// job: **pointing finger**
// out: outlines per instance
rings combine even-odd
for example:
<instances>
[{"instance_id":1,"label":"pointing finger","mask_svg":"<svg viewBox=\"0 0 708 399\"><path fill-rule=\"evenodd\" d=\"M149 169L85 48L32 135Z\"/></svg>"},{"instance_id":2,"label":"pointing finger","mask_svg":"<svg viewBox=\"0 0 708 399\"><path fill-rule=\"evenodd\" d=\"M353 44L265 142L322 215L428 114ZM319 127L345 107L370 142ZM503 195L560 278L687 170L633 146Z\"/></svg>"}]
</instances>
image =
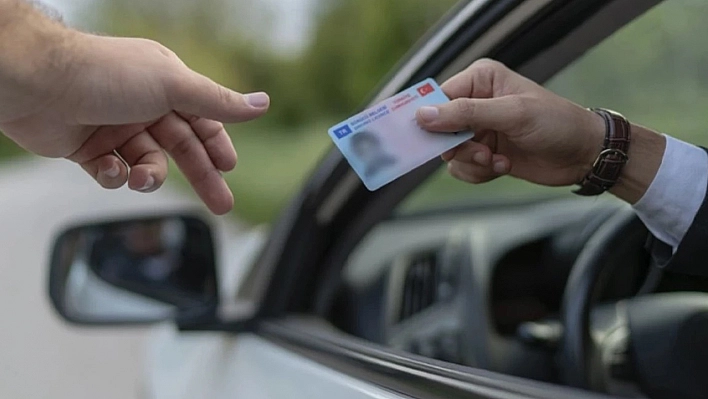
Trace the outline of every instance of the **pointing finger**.
<instances>
[{"instance_id":1,"label":"pointing finger","mask_svg":"<svg viewBox=\"0 0 708 399\"><path fill-rule=\"evenodd\" d=\"M244 95L231 90L220 85L208 78L184 67L182 73L172 76L166 87L168 100L174 110L227 123L248 121L261 116L268 110L270 103L269 97L266 93L260 92Z\"/></svg>"},{"instance_id":2,"label":"pointing finger","mask_svg":"<svg viewBox=\"0 0 708 399\"><path fill-rule=\"evenodd\" d=\"M214 165L220 170L224 172L233 170L237 162L237 154L230 137L226 131L223 124L217 121L203 118L184 113L178 114L189 123L196 134L202 142Z\"/></svg>"}]
</instances>

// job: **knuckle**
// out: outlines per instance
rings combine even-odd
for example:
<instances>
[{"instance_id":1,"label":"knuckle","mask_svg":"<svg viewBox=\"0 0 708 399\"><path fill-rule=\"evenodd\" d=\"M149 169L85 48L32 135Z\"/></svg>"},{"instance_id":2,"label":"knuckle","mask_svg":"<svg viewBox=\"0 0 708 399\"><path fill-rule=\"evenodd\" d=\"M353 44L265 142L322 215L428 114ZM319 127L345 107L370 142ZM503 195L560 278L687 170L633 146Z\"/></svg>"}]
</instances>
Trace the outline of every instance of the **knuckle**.
<instances>
[{"instance_id":1,"label":"knuckle","mask_svg":"<svg viewBox=\"0 0 708 399\"><path fill-rule=\"evenodd\" d=\"M526 122L530 120L532 114L531 109L532 104L529 98L521 96L510 96L508 99L508 106L510 114L516 115L517 119L522 122Z\"/></svg>"},{"instance_id":2,"label":"knuckle","mask_svg":"<svg viewBox=\"0 0 708 399\"><path fill-rule=\"evenodd\" d=\"M492 59L488 58L482 58L473 62L472 67L480 69L491 69L495 68L498 63L498 62Z\"/></svg>"},{"instance_id":3,"label":"knuckle","mask_svg":"<svg viewBox=\"0 0 708 399\"><path fill-rule=\"evenodd\" d=\"M476 69L484 73L488 73L492 74L504 71L507 69L505 65L495 60L487 58L483 58L474 62L470 67Z\"/></svg>"},{"instance_id":4,"label":"knuckle","mask_svg":"<svg viewBox=\"0 0 708 399\"><path fill-rule=\"evenodd\" d=\"M145 45L154 51L159 53L163 56L167 58L174 59L178 59L176 53L164 45L154 40L146 39L142 39Z\"/></svg>"},{"instance_id":5,"label":"knuckle","mask_svg":"<svg viewBox=\"0 0 708 399\"><path fill-rule=\"evenodd\" d=\"M178 158L187 157L195 151L195 147L200 144L195 136L189 136L181 139L175 142L169 150L174 158Z\"/></svg>"},{"instance_id":6,"label":"knuckle","mask_svg":"<svg viewBox=\"0 0 708 399\"><path fill-rule=\"evenodd\" d=\"M456 162L448 163L448 171L450 175L459 180L472 184L479 184L484 183L490 180L490 176L486 172L484 168L475 166L468 164L460 164Z\"/></svg>"},{"instance_id":7,"label":"knuckle","mask_svg":"<svg viewBox=\"0 0 708 399\"><path fill-rule=\"evenodd\" d=\"M448 163L448 171L451 176L459 180L466 181L468 181L468 175L460 166L459 162L452 162Z\"/></svg>"},{"instance_id":8,"label":"knuckle","mask_svg":"<svg viewBox=\"0 0 708 399\"><path fill-rule=\"evenodd\" d=\"M215 169L211 163L206 162L188 161L199 159L199 148L202 144L200 140L195 136L191 136L182 139L176 142L169 151L180 167L190 171L187 174L189 179L194 182L202 182L216 176L220 177L219 171Z\"/></svg>"},{"instance_id":9,"label":"knuckle","mask_svg":"<svg viewBox=\"0 0 708 399\"><path fill-rule=\"evenodd\" d=\"M488 179L484 176L482 176L476 173L470 173L466 175L466 181L467 181L472 184L480 184L486 182Z\"/></svg>"},{"instance_id":10,"label":"knuckle","mask_svg":"<svg viewBox=\"0 0 708 399\"><path fill-rule=\"evenodd\" d=\"M468 99L459 99L452 102L454 103L455 111L458 115L466 120L470 120L474 118L475 107L474 102Z\"/></svg>"},{"instance_id":11,"label":"knuckle","mask_svg":"<svg viewBox=\"0 0 708 399\"><path fill-rule=\"evenodd\" d=\"M234 99L230 91L224 87L215 83L214 84L216 87L216 94L219 102L227 106L234 105Z\"/></svg>"},{"instance_id":12,"label":"knuckle","mask_svg":"<svg viewBox=\"0 0 708 399\"><path fill-rule=\"evenodd\" d=\"M453 177L457 179L462 180L462 178L459 170L455 165L454 163L448 163L447 165L448 173Z\"/></svg>"},{"instance_id":13,"label":"knuckle","mask_svg":"<svg viewBox=\"0 0 708 399\"><path fill-rule=\"evenodd\" d=\"M199 170L194 173L194 181L201 182L205 182L211 179L216 180L224 179L220 173L216 168L212 167L205 167Z\"/></svg>"},{"instance_id":14,"label":"knuckle","mask_svg":"<svg viewBox=\"0 0 708 399\"><path fill-rule=\"evenodd\" d=\"M164 150L160 149L155 149L149 150L142 154L142 155L133 163L137 165L142 164L153 164L157 166L160 174L167 174L168 160Z\"/></svg>"},{"instance_id":15,"label":"knuckle","mask_svg":"<svg viewBox=\"0 0 708 399\"><path fill-rule=\"evenodd\" d=\"M231 99L228 91L223 87L219 85L217 85L217 95L219 99L222 103L229 103Z\"/></svg>"},{"instance_id":16,"label":"knuckle","mask_svg":"<svg viewBox=\"0 0 708 399\"><path fill-rule=\"evenodd\" d=\"M197 115L185 114L183 116L186 121L191 124L194 124L200 121L201 118L198 116Z\"/></svg>"},{"instance_id":17,"label":"knuckle","mask_svg":"<svg viewBox=\"0 0 708 399\"><path fill-rule=\"evenodd\" d=\"M492 97L494 93L493 89L495 80L508 78L509 69L505 65L498 61L486 58L483 58L473 63L469 69L469 73L478 78L478 87L483 81L486 88L484 91L487 92L490 97ZM481 87L479 92L483 91Z\"/></svg>"}]
</instances>

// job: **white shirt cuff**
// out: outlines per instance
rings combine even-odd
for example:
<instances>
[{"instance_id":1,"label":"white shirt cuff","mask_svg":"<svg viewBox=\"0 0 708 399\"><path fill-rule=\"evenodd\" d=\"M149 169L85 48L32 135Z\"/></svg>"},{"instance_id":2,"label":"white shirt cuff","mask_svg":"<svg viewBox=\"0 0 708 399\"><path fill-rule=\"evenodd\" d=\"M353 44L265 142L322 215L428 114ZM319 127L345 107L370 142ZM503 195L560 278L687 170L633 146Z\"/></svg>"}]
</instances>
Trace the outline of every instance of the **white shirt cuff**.
<instances>
[{"instance_id":1,"label":"white shirt cuff","mask_svg":"<svg viewBox=\"0 0 708 399\"><path fill-rule=\"evenodd\" d=\"M676 249L691 225L704 200L708 183L708 154L702 149L698 147L665 135L666 141L666 147L662 162L656 176L645 194L634 206L635 211L653 235L658 239Z\"/></svg>"}]
</instances>

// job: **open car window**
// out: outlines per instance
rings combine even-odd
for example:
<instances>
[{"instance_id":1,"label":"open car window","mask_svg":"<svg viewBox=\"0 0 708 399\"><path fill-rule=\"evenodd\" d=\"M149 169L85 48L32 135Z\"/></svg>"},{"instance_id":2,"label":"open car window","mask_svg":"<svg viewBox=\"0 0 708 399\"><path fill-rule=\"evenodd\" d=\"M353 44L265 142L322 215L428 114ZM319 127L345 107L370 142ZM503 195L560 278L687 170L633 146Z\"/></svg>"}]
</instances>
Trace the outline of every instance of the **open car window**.
<instances>
[{"instance_id":1,"label":"open car window","mask_svg":"<svg viewBox=\"0 0 708 399\"><path fill-rule=\"evenodd\" d=\"M334 324L346 332L379 344L430 358L546 381L559 382L553 359L526 349L515 339L521 325L528 322L558 318L565 283L574 260L586 239L582 234L598 212L617 209L618 201L609 196L587 201L571 195L571 188L546 188L507 177L477 187L454 180L443 167L403 201L396 210L397 216L375 227L351 254L343 273L343 288L332 312ZM697 0L662 2L603 41L545 83L547 88L587 107L606 107L623 113L632 120L695 144L708 144L705 111L708 107L708 78L703 67L708 61L708 3ZM634 295L646 277L646 259L638 259L626 267L627 273L616 280L625 282L610 288L603 298L624 298ZM511 201L533 203L532 209L498 205ZM458 247L470 242L473 249L460 257ZM469 268L460 271L446 269L446 265L458 263ZM456 319L458 312L479 315L476 319ZM475 203L492 204L490 208L474 208ZM490 322L489 330L478 327ZM439 214L425 211L444 210Z\"/></svg>"},{"instance_id":2,"label":"open car window","mask_svg":"<svg viewBox=\"0 0 708 399\"><path fill-rule=\"evenodd\" d=\"M570 65L546 83L547 88L586 107L602 107L617 110L634 122L648 126L677 138L699 145L708 145L707 113L708 105L708 76L705 72L705 66L708 61L708 26L704 22L708 14L708 3L700 0L664 1L610 37ZM548 188L505 177L484 185L474 186L454 180L445 170L441 170L399 205L398 212L403 214L422 210L443 208L466 203L524 200L541 196L571 196L569 188Z\"/></svg>"}]
</instances>

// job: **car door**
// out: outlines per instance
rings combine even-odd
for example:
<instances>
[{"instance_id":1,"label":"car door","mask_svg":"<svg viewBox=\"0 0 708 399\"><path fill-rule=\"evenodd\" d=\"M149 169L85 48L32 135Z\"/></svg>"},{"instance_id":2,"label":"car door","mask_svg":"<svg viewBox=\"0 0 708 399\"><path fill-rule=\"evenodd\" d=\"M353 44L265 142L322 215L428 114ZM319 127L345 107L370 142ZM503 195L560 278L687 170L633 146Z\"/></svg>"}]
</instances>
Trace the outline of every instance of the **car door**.
<instances>
[{"instance_id":1,"label":"car door","mask_svg":"<svg viewBox=\"0 0 708 399\"><path fill-rule=\"evenodd\" d=\"M367 191L337 150L332 149L274 227L268 240L241 287L238 299L257 305L257 321L238 336L227 333L181 333L166 327L157 334L148 366L151 397L321 397L374 398L402 397L433 398L443 397L514 398L595 397L587 392L459 365L459 361L439 361L406 348L391 348L372 337L348 335L336 327L332 314L346 313L347 309L332 310L331 306L349 258L362 241L379 223L390 218L394 209L440 167L440 160L435 160L376 192ZM375 103L431 75L441 82L481 57L493 57L538 82L543 82L602 40L658 2L646 0L471 0L462 2L407 56L367 103ZM377 308L383 308L382 297L373 294L366 306L375 314ZM446 231L458 216L453 212L437 226L438 231ZM192 356L177 360L175 353L185 353L190 341ZM211 329L241 331L240 327L225 325ZM176 361L187 363L182 369L166 366ZM428 225L427 235L435 235L435 228Z\"/></svg>"},{"instance_id":2,"label":"car door","mask_svg":"<svg viewBox=\"0 0 708 399\"><path fill-rule=\"evenodd\" d=\"M256 257L244 249L241 260L249 270L244 279L239 278L237 299L232 308L207 308L209 312L158 327L148 348L143 396L151 398L232 397L264 398L301 397L383 398L535 398L598 397L590 392L562 386L542 373L554 363L546 358L523 369L529 373L503 371L508 352L519 348L511 345L500 355L485 355L485 348L502 348L505 342L490 333L484 321L489 311L478 304L491 294L490 277L468 267L465 275L453 275L451 282L474 280L454 309L472 316L464 318L465 330L460 330L461 319L422 300L400 308L391 308L392 302L406 302L406 280L421 290L436 255L429 250L443 247L445 255L455 255L461 238L475 241L474 263L484 262L492 249L520 242L529 242L517 256L530 257L549 232L583 232L588 225L587 213L598 210L608 214L619 208L617 204L598 201L591 206L575 201L529 201L448 207L438 211L409 214L404 208L421 199L418 189L430 183L434 189L421 194L441 197L470 190L466 185L441 184L436 177L442 163L437 158L380 190L369 192L336 149L329 152L271 230ZM481 58L492 57L541 84L613 33L661 1L657 0L469 0L461 2L417 45L367 101L370 105L428 77L443 81ZM441 311L413 328L414 334L400 334L389 321L399 321L436 309ZM588 237L562 234L560 240L578 244ZM378 281L376 271L386 270L386 278ZM453 262L464 263L472 258L452 258ZM432 330L436 340L427 340Z\"/></svg>"}]
</instances>

